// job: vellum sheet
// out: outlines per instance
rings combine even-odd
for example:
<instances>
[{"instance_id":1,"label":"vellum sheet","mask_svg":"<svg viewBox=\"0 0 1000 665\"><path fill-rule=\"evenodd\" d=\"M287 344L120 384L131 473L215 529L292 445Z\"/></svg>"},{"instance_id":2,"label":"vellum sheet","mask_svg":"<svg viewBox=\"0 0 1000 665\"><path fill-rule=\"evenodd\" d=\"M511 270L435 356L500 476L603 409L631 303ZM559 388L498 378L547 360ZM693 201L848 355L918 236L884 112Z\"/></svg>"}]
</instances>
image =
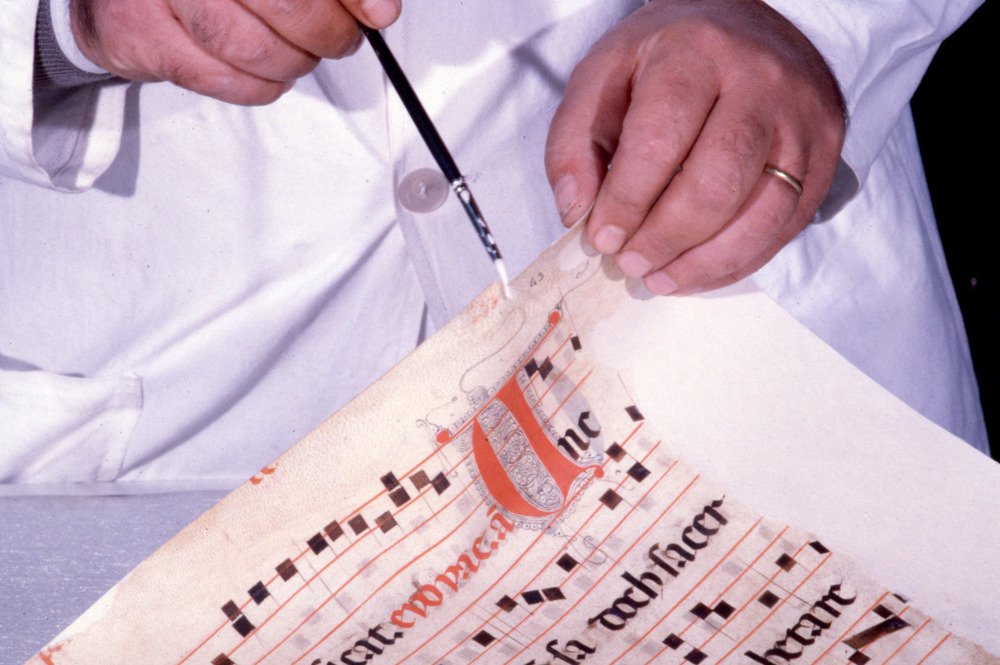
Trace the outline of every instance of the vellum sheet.
<instances>
[{"instance_id":1,"label":"vellum sheet","mask_svg":"<svg viewBox=\"0 0 1000 665\"><path fill-rule=\"evenodd\" d=\"M717 663L908 664L1000 663L996 658L877 582L828 540L758 513L681 458L677 436L695 440L725 432L696 389L685 399L685 385L716 380L711 350L670 340L718 334L718 330L658 330L650 343L634 312L664 306L634 295L609 262L587 250L577 229L557 243L514 283L511 300L494 284L453 321L355 400L158 550L32 660L32 665L110 664L181 665L472 663L539 665L546 663ZM810 420L826 439L872 431L879 436L942 435L848 368L844 372L866 399L872 394L892 406L865 414L862 430L836 395L855 392L843 377L814 413L785 414L776 403L766 415L769 426L739 425L754 439L730 442L734 447L781 450L802 431L786 423ZM736 289L694 305L697 311L735 307L740 316L770 318L773 306L759 294ZM782 346L770 362L747 358L757 380L811 372ZM643 378L645 361L628 359L645 348L652 368L658 355L680 358ZM743 385L725 385L715 400L738 406ZM665 409L660 401L682 410L661 428L649 415ZM978 625L959 611L948 619L975 631ZM808 335L789 322L776 338ZM993 600L962 598L958 606L988 607Z\"/></svg>"}]
</instances>

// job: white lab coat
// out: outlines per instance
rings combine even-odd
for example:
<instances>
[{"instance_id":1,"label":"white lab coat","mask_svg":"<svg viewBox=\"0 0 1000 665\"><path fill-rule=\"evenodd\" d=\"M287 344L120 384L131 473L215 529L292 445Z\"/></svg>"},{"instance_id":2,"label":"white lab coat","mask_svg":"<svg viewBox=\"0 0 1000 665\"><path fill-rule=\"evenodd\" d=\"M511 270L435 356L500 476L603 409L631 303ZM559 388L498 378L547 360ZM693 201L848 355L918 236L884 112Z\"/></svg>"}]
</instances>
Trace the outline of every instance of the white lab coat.
<instances>
[{"instance_id":1,"label":"white lab coat","mask_svg":"<svg viewBox=\"0 0 1000 665\"><path fill-rule=\"evenodd\" d=\"M97 86L42 112L33 114L31 76L35 2L6 7L0 24L0 481L78 485L114 490L237 484L286 449L385 371L495 278L489 261L453 196L432 212L412 213L401 204L395 188L406 175L434 163L368 48L345 60L325 62L274 105L256 108L235 107L164 84ZM917 409L982 449L987 444L966 342L936 233L906 102L939 42L973 11L976 1L775 0L771 4L799 25L827 56L845 91L851 116L842 170L825 209L840 212L814 223L754 278L773 298L853 362ZM400 21L384 33L476 193L514 275L560 234L541 159L548 124L572 67L604 31L642 3L568 0L470 4L409 0Z\"/></svg>"}]
</instances>

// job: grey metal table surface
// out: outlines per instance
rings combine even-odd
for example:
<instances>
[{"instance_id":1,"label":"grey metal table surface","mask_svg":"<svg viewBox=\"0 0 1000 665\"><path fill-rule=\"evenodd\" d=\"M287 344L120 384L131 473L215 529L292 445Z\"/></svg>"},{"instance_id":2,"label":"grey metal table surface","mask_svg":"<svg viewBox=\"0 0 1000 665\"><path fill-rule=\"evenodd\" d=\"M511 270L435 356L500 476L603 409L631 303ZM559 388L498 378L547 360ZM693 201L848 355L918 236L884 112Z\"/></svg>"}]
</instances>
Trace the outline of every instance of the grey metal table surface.
<instances>
[{"instance_id":1,"label":"grey metal table surface","mask_svg":"<svg viewBox=\"0 0 1000 665\"><path fill-rule=\"evenodd\" d=\"M106 591L167 540L225 495L224 491L193 491L155 494L115 496L0 496L0 665L21 665L94 603Z\"/></svg>"}]
</instances>

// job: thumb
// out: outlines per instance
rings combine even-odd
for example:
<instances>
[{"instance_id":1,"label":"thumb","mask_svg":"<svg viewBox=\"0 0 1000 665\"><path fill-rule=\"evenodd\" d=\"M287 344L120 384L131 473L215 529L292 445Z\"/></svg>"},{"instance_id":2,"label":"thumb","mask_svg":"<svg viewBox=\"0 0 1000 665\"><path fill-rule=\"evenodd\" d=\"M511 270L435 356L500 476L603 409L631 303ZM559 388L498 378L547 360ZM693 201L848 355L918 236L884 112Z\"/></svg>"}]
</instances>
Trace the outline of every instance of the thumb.
<instances>
[{"instance_id":1,"label":"thumb","mask_svg":"<svg viewBox=\"0 0 1000 665\"><path fill-rule=\"evenodd\" d=\"M545 165L548 178L553 194L557 211L564 226L570 227L580 220L592 207L606 171L607 159L603 151L584 133L585 129L565 120L565 114L557 114L550 129L545 152Z\"/></svg>"},{"instance_id":2,"label":"thumb","mask_svg":"<svg viewBox=\"0 0 1000 665\"><path fill-rule=\"evenodd\" d=\"M550 126L545 149L545 168L562 223L568 228L580 220L592 207L605 176L610 159L616 148L627 103L628 89L621 83L629 78L615 76L616 65L607 66L606 58L591 54L578 65L571 76L565 93Z\"/></svg>"}]
</instances>

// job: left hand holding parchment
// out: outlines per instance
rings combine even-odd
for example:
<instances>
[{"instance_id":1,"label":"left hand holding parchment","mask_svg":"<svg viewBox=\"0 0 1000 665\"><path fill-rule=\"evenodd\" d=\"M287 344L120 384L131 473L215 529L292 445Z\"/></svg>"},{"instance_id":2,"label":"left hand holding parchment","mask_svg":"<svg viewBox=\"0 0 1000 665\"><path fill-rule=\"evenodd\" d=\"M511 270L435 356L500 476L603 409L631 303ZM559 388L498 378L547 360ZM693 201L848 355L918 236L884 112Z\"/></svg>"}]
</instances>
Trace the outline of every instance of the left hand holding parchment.
<instances>
[{"instance_id":1,"label":"left hand holding parchment","mask_svg":"<svg viewBox=\"0 0 1000 665\"><path fill-rule=\"evenodd\" d=\"M630 277L641 277L649 290L660 295L694 293L728 285L760 268L809 223L830 188L846 129L839 88L818 51L792 24L759 0L654 0L607 33L575 69L551 126L546 149L546 168L563 222L571 226L593 204L587 230L588 241L603 254L615 254L618 266Z\"/></svg>"}]
</instances>

